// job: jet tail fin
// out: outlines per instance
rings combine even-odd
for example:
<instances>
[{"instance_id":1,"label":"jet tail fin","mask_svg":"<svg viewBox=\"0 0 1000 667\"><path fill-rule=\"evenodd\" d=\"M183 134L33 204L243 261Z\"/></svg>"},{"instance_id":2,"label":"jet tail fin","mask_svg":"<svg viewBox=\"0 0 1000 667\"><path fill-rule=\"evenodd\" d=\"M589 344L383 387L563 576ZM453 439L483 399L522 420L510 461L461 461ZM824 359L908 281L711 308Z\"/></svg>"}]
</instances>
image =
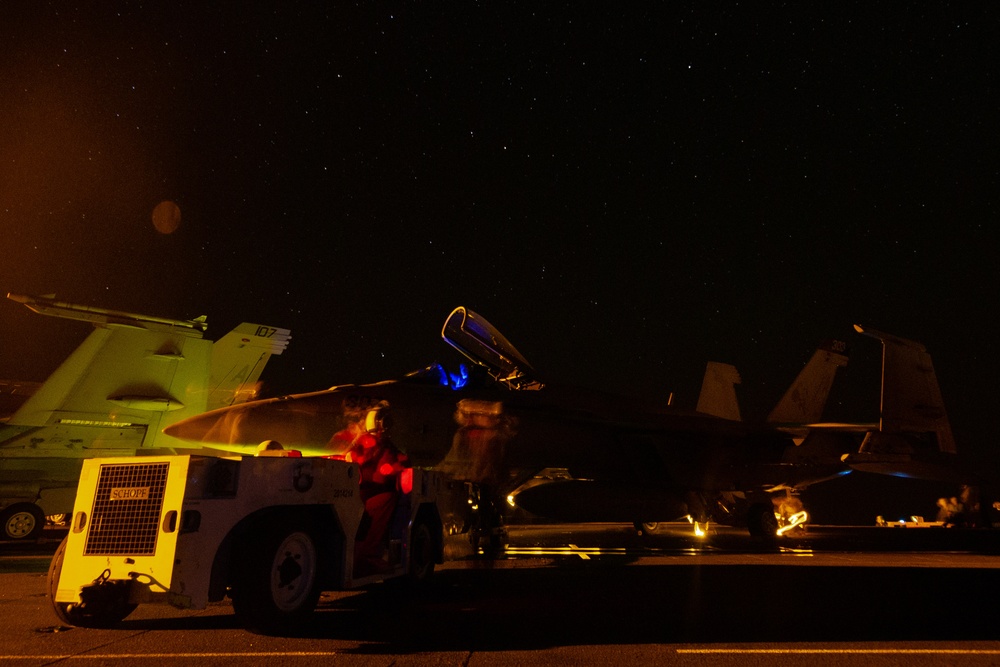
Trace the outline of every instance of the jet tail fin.
<instances>
[{"instance_id":1,"label":"jet tail fin","mask_svg":"<svg viewBox=\"0 0 1000 667\"><path fill-rule=\"evenodd\" d=\"M768 417L768 422L778 424L805 424L820 420L829 395L837 368L846 366L848 361L846 344L840 341L830 340L823 342L800 372Z\"/></svg>"},{"instance_id":2,"label":"jet tail fin","mask_svg":"<svg viewBox=\"0 0 1000 667\"><path fill-rule=\"evenodd\" d=\"M880 340L883 344L882 393L881 401L882 405L879 431L883 434L932 434L936 441L938 450L945 453L956 454L956 446L945 407L931 359L924 346L919 343L855 325L855 331Z\"/></svg>"},{"instance_id":3,"label":"jet tail fin","mask_svg":"<svg viewBox=\"0 0 1000 667\"><path fill-rule=\"evenodd\" d=\"M699 412L740 422L741 416L734 385L741 383L741 378L736 368L732 365L719 362L707 362L705 373L696 409Z\"/></svg>"},{"instance_id":4,"label":"jet tail fin","mask_svg":"<svg viewBox=\"0 0 1000 667\"><path fill-rule=\"evenodd\" d=\"M208 410L244 402L256 397L258 390L257 382L270 356L281 354L286 348L291 337L290 330L248 323L243 323L215 343L212 349Z\"/></svg>"},{"instance_id":5,"label":"jet tail fin","mask_svg":"<svg viewBox=\"0 0 1000 667\"><path fill-rule=\"evenodd\" d=\"M858 471L956 483L982 482L981 474L956 458L957 450L930 356L922 344L855 325L857 332L882 340L883 356L881 412L878 429L868 431L858 452L843 455L842 460L852 468Z\"/></svg>"}]
</instances>

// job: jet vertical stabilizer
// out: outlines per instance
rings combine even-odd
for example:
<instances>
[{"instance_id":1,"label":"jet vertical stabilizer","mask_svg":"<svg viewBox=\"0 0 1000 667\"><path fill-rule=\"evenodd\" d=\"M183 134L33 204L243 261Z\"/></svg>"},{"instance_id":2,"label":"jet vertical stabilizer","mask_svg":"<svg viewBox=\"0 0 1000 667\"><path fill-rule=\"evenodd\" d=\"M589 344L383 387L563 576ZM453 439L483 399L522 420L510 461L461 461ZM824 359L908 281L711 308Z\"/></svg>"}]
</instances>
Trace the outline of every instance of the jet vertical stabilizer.
<instances>
[{"instance_id":1,"label":"jet vertical stabilizer","mask_svg":"<svg viewBox=\"0 0 1000 667\"><path fill-rule=\"evenodd\" d=\"M705 374L696 409L699 412L735 421L741 421L741 416L734 385L741 383L741 378L736 368L732 365L719 362L707 362Z\"/></svg>"},{"instance_id":2,"label":"jet vertical stabilizer","mask_svg":"<svg viewBox=\"0 0 1000 667\"><path fill-rule=\"evenodd\" d=\"M957 449L930 356L922 344L855 325L858 332L880 340L883 344L881 415L878 429L868 432L858 452L845 455L841 459L855 470L913 478L962 483L978 480L978 473L965 467L956 457Z\"/></svg>"},{"instance_id":3,"label":"jet vertical stabilizer","mask_svg":"<svg viewBox=\"0 0 1000 667\"><path fill-rule=\"evenodd\" d=\"M257 382L263 369L271 355L280 355L287 347L291 337L290 330L244 323L216 342L212 351L210 389L207 409L210 410L247 401L257 397L258 389Z\"/></svg>"},{"instance_id":4,"label":"jet vertical stabilizer","mask_svg":"<svg viewBox=\"0 0 1000 667\"><path fill-rule=\"evenodd\" d=\"M945 407L931 359L924 346L919 343L855 325L857 332L878 339L883 343L882 394L881 403L880 432L884 434L933 434L940 452L956 454L956 447Z\"/></svg>"},{"instance_id":5,"label":"jet vertical stabilizer","mask_svg":"<svg viewBox=\"0 0 1000 667\"><path fill-rule=\"evenodd\" d=\"M846 366L848 361L845 342L830 340L821 344L769 415L767 422L774 424L804 424L818 421L821 417L829 395L837 368Z\"/></svg>"}]
</instances>

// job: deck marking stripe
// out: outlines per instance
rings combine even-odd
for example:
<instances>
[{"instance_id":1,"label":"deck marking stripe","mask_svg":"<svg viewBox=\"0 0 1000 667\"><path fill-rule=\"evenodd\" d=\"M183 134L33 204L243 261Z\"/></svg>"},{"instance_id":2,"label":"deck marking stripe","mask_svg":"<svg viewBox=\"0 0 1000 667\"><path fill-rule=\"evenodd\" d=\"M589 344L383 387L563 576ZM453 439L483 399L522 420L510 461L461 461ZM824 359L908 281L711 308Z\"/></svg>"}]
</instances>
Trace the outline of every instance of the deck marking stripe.
<instances>
[{"instance_id":1,"label":"deck marking stripe","mask_svg":"<svg viewBox=\"0 0 1000 667\"><path fill-rule=\"evenodd\" d=\"M303 652L289 652L214 652L160 653L138 654L133 653L113 654L75 654L41 655L28 654L18 655L0 655L0 660L26 660L30 659L57 660L80 659L107 660L124 659L159 659L178 658L183 659L217 657L235 658L250 657L254 658L263 657L320 657L341 655L343 651Z\"/></svg>"},{"instance_id":2,"label":"deck marking stripe","mask_svg":"<svg viewBox=\"0 0 1000 667\"><path fill-rule=\"evenodd\" d=\"M820 654L899 655L1000 655L1000 649L677 649L675 653L682 654L780 654L797 655Z\"/></svg>"}]
</instances>

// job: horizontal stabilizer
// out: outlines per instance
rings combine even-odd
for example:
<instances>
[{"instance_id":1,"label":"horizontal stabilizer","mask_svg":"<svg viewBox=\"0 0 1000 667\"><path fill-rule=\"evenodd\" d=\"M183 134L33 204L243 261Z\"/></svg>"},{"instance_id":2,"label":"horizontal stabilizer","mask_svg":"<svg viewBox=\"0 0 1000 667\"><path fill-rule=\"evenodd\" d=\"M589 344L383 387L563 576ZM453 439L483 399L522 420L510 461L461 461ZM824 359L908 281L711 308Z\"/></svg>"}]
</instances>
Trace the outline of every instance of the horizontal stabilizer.
<instances>
[{"instance_id":1,"label":"horizontal stabilizer","mask_svg":"<svg viewBox=\"0 0 1000 667\"><path fill-rule=\"evenodd\" d=\"M842 460L854 470L861 472L913 479L936 481L956 484L983 483L983 478L975 471L966 469L956 460L941 461L918 459L906 454L879 454L860 452L843 456Z\"/></svg>"}]
</instances>

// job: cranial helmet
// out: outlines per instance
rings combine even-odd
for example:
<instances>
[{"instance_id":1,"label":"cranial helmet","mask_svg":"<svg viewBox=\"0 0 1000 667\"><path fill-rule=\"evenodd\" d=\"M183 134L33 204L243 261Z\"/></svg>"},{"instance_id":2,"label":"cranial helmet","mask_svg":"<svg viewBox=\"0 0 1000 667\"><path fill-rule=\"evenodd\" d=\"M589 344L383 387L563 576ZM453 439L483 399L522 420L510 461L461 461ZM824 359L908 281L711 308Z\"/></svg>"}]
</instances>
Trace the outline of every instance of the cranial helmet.
<instances>
[{"instance_id":1,"label":"cranial helmet","mask_svg":"<svg viewBox=\"0 0 1000 667\"><path fill-rule=\"evenodd\" d=\"M388 430L391 424L389 412L389 405L387 401L382 401L368 412L365 417L364 424L365 431L368 433L379 433Z\"/></svg>"}]
</instances>

